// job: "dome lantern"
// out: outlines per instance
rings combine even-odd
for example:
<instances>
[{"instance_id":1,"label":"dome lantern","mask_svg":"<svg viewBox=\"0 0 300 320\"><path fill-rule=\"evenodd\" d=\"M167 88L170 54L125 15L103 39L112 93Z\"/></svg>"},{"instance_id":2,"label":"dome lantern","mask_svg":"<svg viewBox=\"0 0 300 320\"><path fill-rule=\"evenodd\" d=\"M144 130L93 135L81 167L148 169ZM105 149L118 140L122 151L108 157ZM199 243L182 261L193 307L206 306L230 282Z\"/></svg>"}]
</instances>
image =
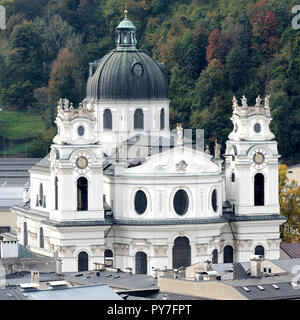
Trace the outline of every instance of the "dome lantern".
<instances>
[{"instance_id":1,"label":"dome lantern","mask_svg":"<svg viewBox=\"0 0 300 320\"><path fill-rule=\"evenodd\" d=\"M127 10L124 11L125 17L120 23L116 29L117 29L117 41L116 39L117 50L126 50L124 51L132 50L136 50L136 46L137 42L135 34L136 27L133 24L127 17L128 12L127 13Z\"/></svg>"}]
</instances>

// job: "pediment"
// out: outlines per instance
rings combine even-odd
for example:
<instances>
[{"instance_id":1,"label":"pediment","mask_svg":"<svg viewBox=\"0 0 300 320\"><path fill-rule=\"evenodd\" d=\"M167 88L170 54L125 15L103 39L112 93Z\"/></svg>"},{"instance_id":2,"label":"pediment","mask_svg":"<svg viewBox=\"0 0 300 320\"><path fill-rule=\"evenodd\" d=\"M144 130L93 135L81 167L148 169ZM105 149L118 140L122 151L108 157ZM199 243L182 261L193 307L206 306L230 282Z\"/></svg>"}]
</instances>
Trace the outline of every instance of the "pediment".
<instances>
[{"instance_id":1,"label":"pediment","mask_svg":"<svg viewBox=\"0 0 300 320\"><path fill-rule=\"evenodd\" d=\"M154 174L214 174L220 172L220 163L214 162L213 157L210 155L203 152L186 147L182 146L178 146L162 153L157 154L146 159L147 161L141 165L131 168L126 168L126 173L131 174L137 173Z\"/></svg>"}]
</instances>

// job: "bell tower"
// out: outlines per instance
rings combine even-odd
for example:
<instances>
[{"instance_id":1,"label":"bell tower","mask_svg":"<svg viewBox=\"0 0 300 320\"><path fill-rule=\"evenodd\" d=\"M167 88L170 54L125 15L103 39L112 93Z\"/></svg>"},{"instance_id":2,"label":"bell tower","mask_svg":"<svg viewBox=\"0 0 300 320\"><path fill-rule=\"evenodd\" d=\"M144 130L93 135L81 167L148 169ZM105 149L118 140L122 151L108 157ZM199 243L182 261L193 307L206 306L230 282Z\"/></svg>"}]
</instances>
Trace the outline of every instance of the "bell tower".
<instances>
[{"instance_id":1,"label":"bell tower","mask_svg":"<svg viewBox=\"0 0 300 320\"><path fill-rule=\"evenodd\" d=\"M236 215L240 215L279 214L278 191L278 157L277 142L274 140L275 136L270 130L269 126L272 119L270 112L269 100L270 96L266 97L263 105L260 96L257 97L255 106L248 106L247 99L244 95L241 100L243 106L239 106L236 97L233 98L233 114L231 119L233 123L234 127L226 144L226 197L234 206L234 211Z\"/></svg>"},{"instance_id":2,"label":"bell tower","mask_svg":"<svg viewBox=\"0 0 300 320\"><path fill-rule=\"evenodd\" d=\"M52 209L49 218L58 221L67 221L104 219L103 202L103 186L102 188L103 174L102 166L103 160L103 151L96 132L96 121L94 109L94 105L89 103L85 100L76 108L66 99L60 99L58 106L58 114L55 122L57 126L57 135L54 137L50 155L51 179L54 186L54 191Z\"/></svg>"}]
</instances>

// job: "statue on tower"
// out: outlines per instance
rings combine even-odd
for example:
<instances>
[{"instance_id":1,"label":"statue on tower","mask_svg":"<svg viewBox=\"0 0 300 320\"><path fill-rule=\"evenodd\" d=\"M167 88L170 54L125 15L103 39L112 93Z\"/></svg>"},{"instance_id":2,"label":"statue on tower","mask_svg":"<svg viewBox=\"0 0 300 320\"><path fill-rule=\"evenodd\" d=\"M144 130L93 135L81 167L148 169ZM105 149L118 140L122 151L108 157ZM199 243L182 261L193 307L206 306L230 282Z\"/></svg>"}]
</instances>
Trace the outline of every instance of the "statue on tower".
<instances>
[{"instance_id":1,"label":"statue on tower","mask_svg":"<svg viewBox=\"0 0 300 320\"><path fill-rule=\"evenodd\" d=\"M182 124L177 124L176 130L177 132L177 145L183 145L183 129L181 125Z\"/></svg>"},{"instance_id":2,"label":"statue on tower","mask_svg":"<svg viewBox=\"0 0 300 320\"><path fill-rule=\"evenodd\" d=\"M270 108L270 97L272 96L268 95L265 97L265 108L268 109Z\"/></svg>"},{"instance_id":3,"label":"statue on tower","mask_svg":"<svg viewBox=\"0 0 300 320\"><path fill-rule=\"evenodd\" d=\"M245 96L244 94L241 100L242 102L242 107L247 108L248 106L247 102L247 98Z\"/></svg>"},{"instance_id":4,"label":"statue on tower","mask_svg":"<svg viewBox=\"0 0 300 320\"><path fill-rule=\"evenodd\" d=\"M221 147L222 147L220 143L219 145L216 138L215 142L215 146L214 151L215 149L215 154L214 158L216 159L220 159L221 153Z\"/></svg>"},{"instance_id":5,"label":"statue on tower","mask_svg":"<svg viewBox=\"0 0 300 320\"><path fill-rule=\"evenodd\" d=\"M262 99L260 98L260 94L256 99L256 105L254 106L259 107L260 106Z\"/></svg>"},{"instance_id":6,"label":"statue on tower","mask_svg":"<svg viewBox=\"0 0 300 320\"><path fill-rule=\"evenodd\" d=\"M233 111L235 111L238 107L238 102L235 96L234 95L232 102L233 102L233 106L231 107L233 107Z\"/></svg>"}]
</instances>

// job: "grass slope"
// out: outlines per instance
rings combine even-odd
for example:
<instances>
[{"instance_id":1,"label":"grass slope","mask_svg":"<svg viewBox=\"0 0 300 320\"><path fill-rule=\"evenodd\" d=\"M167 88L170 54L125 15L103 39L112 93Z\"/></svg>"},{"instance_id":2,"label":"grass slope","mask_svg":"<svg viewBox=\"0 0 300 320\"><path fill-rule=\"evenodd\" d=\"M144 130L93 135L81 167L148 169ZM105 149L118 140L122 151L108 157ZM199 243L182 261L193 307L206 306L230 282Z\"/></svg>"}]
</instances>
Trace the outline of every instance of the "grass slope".
<instances>
[{"instance_id":1,"label":"grass slope","mask_svg":"<svg viewBox=\"0 0 300 320\"><path fill-rule=\"evenodd\" d=\"M0 135L10 140L22 140L30 138L35 138L39 132L45 127L43 122L38 114L32 112L22 111L8 111L3 109L0 112Z\"/></svg>"}]
</instances>

